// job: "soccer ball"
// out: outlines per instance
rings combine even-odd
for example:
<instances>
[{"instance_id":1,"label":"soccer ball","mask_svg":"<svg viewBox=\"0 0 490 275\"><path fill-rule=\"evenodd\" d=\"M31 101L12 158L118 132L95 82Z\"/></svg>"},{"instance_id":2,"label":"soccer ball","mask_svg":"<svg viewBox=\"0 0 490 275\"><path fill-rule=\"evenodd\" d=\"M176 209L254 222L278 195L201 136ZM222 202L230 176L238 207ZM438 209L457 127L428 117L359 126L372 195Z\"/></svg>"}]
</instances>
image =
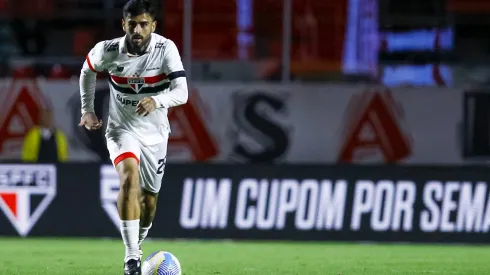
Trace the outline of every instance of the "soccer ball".
<instances>
[{"instance_id":1,"label":"soccer ball","mask_svg":"<svg viewBox=\"0 0 490 275\"><path fill-rule=\"evenodd\" d=\"M142 275L182 275L180 263L178 259L172 254L168 252L164 251L158 251L149 255L144 261L142 265Z\"/></svg>"}]
</instances>

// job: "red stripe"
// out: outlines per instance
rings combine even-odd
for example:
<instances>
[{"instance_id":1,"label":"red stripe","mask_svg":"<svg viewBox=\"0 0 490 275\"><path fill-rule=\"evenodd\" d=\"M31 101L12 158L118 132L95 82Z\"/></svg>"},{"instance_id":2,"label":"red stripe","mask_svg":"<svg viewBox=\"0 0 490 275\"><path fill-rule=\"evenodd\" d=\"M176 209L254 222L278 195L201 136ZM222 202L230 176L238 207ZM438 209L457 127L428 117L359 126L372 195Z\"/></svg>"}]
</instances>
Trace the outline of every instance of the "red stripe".
<instances>
[{"instance_id":1,"label":"red stripe","mask_svg":"<svg viewBox=\"0 0 490 275\"><path fill-rule=\"evenodd\" d=\"M116 75L111 75L112 80L116 83L119 84L128 84L128 78L124 77L114 76Z\"/></svg>"},{"instance_id":2,"label":"red stripe","mask_svg":"<svg viewBox=\"0 0 490 275\"><path fill-rule=\"evenodd\" d=\"M162 81L168 78L166 74L161 74L159 75L148 77L144 77L146 85L147 84L154 84Z\"/></svg>"},{"instance_id":3,"label":"red stripe","mask_svg":"<svg viewBox=\"0 0 490 275\"><path fill-rule=\"evenodd\" d=\"M119 155L119 156L115 158L114 162L114 166L116 166L122 161L129 158L133 158L137 160L137 161L139 165L139 161L140 162L138 158L134 153L130 152L126 152Z\"/></svg>"},{"instance_id":4,"label":"red stripe","mask_svg":"<svg viewBox=\"0 0 490 275\"><path fill-rule=\"evenodd\" d=\"M14 216L15 217L17 217L17 194L13 193L2 193L4 194L0 194L0 198L5 202L8 208Z\"/></svg>"},{"instance_id":5,"label":"red stripe","mask_svg":"<svg viewBox=\"0 0 490 275\"><path fill-rule=\"evenodd\" d=\"M92 64L88 56L88 54L86 57L87 63L89 67L93 72L97 72L92 65Z\"/></svg>"},{"instance_id":6,"label":"red stripe","mask_svg":"<svg viewBox=\"0 0 490 275\"><path fill-rule=\"evenodd\" d=\"M147 77L141 77L144 78L145 84L154 84L162 81L168 78L166 74L161 74L159 75ZM117 84L124 85L124 84L128 84L128 80L131 78L126 77L111 75L112 80Z\"/></svg>"}]
</instances>

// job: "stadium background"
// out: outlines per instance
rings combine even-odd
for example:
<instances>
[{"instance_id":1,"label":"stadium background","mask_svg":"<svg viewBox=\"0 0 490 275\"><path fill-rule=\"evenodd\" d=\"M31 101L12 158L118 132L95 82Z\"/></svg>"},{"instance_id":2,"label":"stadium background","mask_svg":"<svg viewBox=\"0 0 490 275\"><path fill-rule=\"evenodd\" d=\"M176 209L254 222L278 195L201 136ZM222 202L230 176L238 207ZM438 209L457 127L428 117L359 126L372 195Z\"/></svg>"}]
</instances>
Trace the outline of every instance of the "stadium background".
<instances>
[{"instance_id":1,"label":"stadium background","mask_svg":"<svg viewBox=\"0 0 490 275\"><path fill-rule=\"evenodd\" d=\"M235 0L178 0L161 2L157 32L175 41L182 55L191 89L189 103L170 111L172 130L164 184L151 237L159 239L261 240L253 250L264 249L261 258L268 258L267 250L278 246L265 240L382 242L399 243L413 242L487 244L490 240L490 207L487 164L490 156L489 36L490 2L483 0L433 0L429 1L361 0ZM0 246L9 248L1 255L12 261L0 274L31 274L37 262L18 263L8 252L25 253L35 245L59 251L52 238L63 238L85 253L94 252L77 238L93 238L95 244L103 238L114 238L113 250L119 255L116 201L118 179L109 162L102 132L89 133L77 126L80 116L78 76L85 55L97 41L124 35L120 29L121 8L125 0L0 0L0 210ZM294 255L294 245L285 257L299 257L289 263L307 266L306 274L415 274L427 272L450 274L486 274L484 253L454 248L454 254L441 255L437 247L421 249L368 247L380 255L373 265L387 266L396 253L395 273L362 264L372 260L360 246L328 246L324 252L319 248L295 248L306 254ZM68 137L68 160L61 163L25 163L20 156L26 133L40 121L39 110L48 107L54 111L57 126ZM251 260L220 241L207 251L208 257L197 254L199 244L156 243L151 248L169 247L179 252L194 274L259 274L292 274L262 265L263 271L233 272L220 265L211 255L227 258L229 264ZM102 73L97 87L96 110L100 117L106 118L108 86ZM353 262L336 262L343 255L353 255ZM459 257L460 267L444 262ZM206 260L215 264L207 271L196 266L206 266ZM428 263L414 262L415 257L426 257ZM57 263L57 268L71 270L69 266ZM33 239L29 247L21 243ZM230 253L228 258L219 250Z\"/></svg>"}]
</instances>

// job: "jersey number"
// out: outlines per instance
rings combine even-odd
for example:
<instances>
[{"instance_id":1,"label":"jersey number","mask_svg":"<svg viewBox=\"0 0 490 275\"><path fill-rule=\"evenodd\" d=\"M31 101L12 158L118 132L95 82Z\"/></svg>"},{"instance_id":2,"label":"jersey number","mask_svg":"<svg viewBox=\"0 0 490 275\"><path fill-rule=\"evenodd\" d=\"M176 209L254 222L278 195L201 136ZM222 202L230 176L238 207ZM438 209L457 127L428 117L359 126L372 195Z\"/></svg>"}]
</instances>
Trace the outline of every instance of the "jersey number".
<instances>
[{"instance_id":1,"label":"jersey number","mask_svg":"<svg viewBox=\"0 0 490 275\"><path fill-rule=\"evenodd\" d=\"M166 162L166 158L162 159L161 158L158 162L158 165L157 174L162 174L164 170L164 166Z\"/></svg>"}]
</instances>

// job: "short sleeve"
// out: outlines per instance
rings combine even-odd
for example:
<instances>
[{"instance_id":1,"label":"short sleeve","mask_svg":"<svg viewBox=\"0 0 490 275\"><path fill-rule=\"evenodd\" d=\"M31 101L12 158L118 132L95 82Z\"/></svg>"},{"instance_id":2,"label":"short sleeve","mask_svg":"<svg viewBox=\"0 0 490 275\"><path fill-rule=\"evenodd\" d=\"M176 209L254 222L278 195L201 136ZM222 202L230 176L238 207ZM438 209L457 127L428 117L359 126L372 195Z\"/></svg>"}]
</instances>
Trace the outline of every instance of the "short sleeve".
<instances>
[{"instance_id":1,"label":"short sleeve","mask_svg":"<svg viewBox=\"0 0 490 275\"><path fill-rule=\"evenodd\" d=\"M104 46L104 42L99 42L92 48L86 57L86 60L89 67L92 71L96 72L100 72L104 71L104 52L105 54Z\"/></svg>"},{"instance_id":2,"label":"short sleeve","mask_svg":"<svg viewBox=\"0 0 490 275\"><path fill-rule=\"evenodd\" d=\"M180 77L185 77L185 73L182 62L181 57L177 48L174 42L169 39L165 48L164 57L164 73L168 76L169 80L173 80Z\"/></svg>"}]
</instances>

